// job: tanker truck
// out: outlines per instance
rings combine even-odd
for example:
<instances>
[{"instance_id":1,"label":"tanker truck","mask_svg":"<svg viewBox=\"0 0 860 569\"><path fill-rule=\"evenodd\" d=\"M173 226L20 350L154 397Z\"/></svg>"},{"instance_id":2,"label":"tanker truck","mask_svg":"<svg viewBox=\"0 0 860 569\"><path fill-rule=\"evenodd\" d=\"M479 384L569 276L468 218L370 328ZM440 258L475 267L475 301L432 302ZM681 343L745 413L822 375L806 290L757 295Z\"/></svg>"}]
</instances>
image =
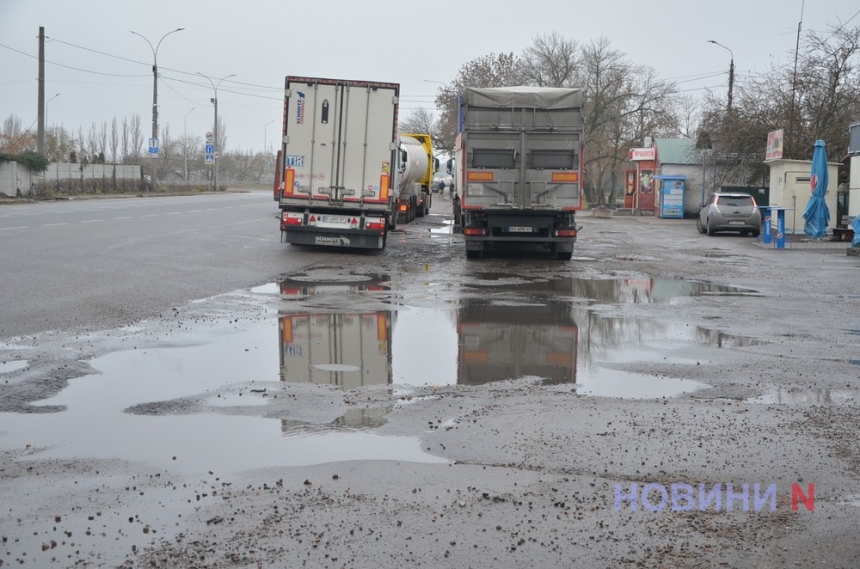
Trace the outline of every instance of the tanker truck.
<instances>
[{"instance_id":1,"label":"tanker truck","mask_svg":"<svg viewBox=\"0 0 860 569\"><path fill-rule=\"evenodd\" d=\"M467 258L480 257L484 251L516 243L529 243L541 246L561 260L571 260L577 233L575 213L582 208L583 89L524 87L466 88L460 98L460 128L455 144L455 156L448 169L455 179L455 212L459 209L459 229L464 237Z\"/></svg>"},{"instance_id":2,"label":"tanker truck","mask_svg":"<svg viewBox=\"0 0 860 569\"><path fill-rule=\"evenodd\" d=\"M439 160L433 156L432 140L430 134L420 134L402 133L399 138L400 147L399 182L399 196L397 202L398 223L404 223L412 221L416 217L422 217L429 213L432 203L432 186L433 175L439 170Z\"/></svg>"},{"instance_id":3,"label":"tanker truck","mask_svg":"<svg viewBox=\"0 0 860 569\"><path fill-rule=\"evenodd\" d=\"M347 248L384 249L388 232L396 226L396 201L400 183L398 163L400 157L397 124L400 85L395 83L287 76L285 82L285 92L281 147L276 162L274 194L280 210L281 241L293 244Z\"/></svg>"}]
</instances>

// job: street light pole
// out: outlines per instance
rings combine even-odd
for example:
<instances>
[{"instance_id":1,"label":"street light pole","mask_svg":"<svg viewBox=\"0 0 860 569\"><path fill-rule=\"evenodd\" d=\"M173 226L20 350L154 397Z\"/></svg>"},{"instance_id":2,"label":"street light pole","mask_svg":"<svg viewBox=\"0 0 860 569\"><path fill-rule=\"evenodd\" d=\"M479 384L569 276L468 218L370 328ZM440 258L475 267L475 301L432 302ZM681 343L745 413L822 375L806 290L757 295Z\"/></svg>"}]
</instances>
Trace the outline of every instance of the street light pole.
<instances>
[{"instance_id":1,"label":"street light pole","mask_svg":"<svg viewBox=\"0 0 860 569\"><path fill-rule=\"evenodd\" d=\"M708 40L708 42L722 47L730 52L731 57L730 64L729 79L728 96L727 109L729 113L732 111L733 94L734 72L734 62L733 53L731 49L725 46L714 40Z\"/></svg>"},{"instance_id":2,"label":"street light pole","mask_svg":"<svg viewBox=\"0 0 860 569\"><path fill-rule=\"evenodd\" d=\"M57 93L50 99L45 103L45 123L46 129L48 126L48 104L60 95L60 93Z\"/></svg>"},{"instance_id":3,"label":"street light pole","mask_svg":"<svg viewBox=\"0 0 860 569\"><path fill-rule=\"evenodd\" d=\"M222 81L230 77L235 77L235 74L230 74L219 79L217 83L213 83L211 78L197 71L197 74L206 78L210 83L214 91L215 97L210 100L214 105L214 126L213 130L214 134L214 146L215 154L214 158L215 166L215 176L214 174L215 191L218 192L218 174L219 166L218 162L220 157L219 146L218 117L218 106L217 93L218 87Z\"/></svg>"},{"instance_id":4,"label":"street light pole","mask_svg":"<svg viewBox=\"0 0 860 569\"><path fill-rule=\"evenodd\" d=\"M158 74L157 59L157 52L161 43L167 36L185 29L186 28L178 28L164 34L154 48L150 41L143 35L134 31L130 31L130 33L140 36L148 43L153 55L153 94L152 117L152 139L158 139L157 83ZM157 178L157 155L152 156L152 173L153 191L157 190L158 181Z\"/></svg>"},{"instance_id":5,"label":"street light pole","mask_svg":"<svg viewBox=\"0 0 860 569\"><path fill-rule=\"evenodd\" d=\"M184 179L186 183L188 180L188 174L187 137L187 116L197 107L193 107L189 112L185 114L184 121L183 151L184 157Z\"/></svg>"}]
</instances>

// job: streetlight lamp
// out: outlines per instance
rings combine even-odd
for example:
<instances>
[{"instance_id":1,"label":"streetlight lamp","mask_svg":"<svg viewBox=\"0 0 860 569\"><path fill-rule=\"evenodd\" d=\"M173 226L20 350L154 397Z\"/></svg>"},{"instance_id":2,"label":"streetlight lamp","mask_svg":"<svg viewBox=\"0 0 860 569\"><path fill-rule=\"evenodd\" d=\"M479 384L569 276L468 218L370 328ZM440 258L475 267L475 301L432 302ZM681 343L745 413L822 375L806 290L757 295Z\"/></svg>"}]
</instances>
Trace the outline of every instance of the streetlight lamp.
<instances>
[{"instance_id":1,"label":"streetlight lamp","mask_svg":"<svg viewBox=\"0 0 860 569\"><path fill-rule=\"evenodd\" d=\"M138 32L130 31L130 33L137 35L143 38L150 47L153 55L153 94L152 117L152 132L151 139L158 140L158 122L157 99L157 79L158 75L157 60L157 52L161 43L167 36L185 29L186 28L178 28L164 34L154 48L150 41L144 36ZM153 190L157 190L157 163L153 161L152 166L152 174ZM157 154L151 155L153 160L157 160Z\"/></svg>"},{"instance_id":2,"label":"streetlight lamp","mask_svg":"<svg viewBox=\"0 0 860 569\"><path fill-rule=\"evenodd\" d=\"M60 93L57 93L50 99L45 103L45 124L47 127L48 123L48 104L60 95Z\"/></svg>"},{"instance_id":3,"label":"streetlight lamp","mask_svg":"<svg viewBox=\"0 0 860 569\"><path fill-rule=\"evenodd\" d=\"M264 154L268 154L267 145L267 130L268 126L275 122L275 119L273 119L265 125L264 130L264 151L263 149Z\"/></svg>"},{"instance_id":4,"label":"streetlight lamp","mask_svg":"<svg viewBox=\"0 0 860 569\"><path fill-rule=\"evenodd\" d=\"M184 130L183 143L184 165L184 179L187 183L188 179L188 157L187 134L187 116L197 107L194 107L184 115Z\"/></svg>"},{"instance_id":5,"label":"streetlight lamp","mask_svg":"<svg viewBox=\"0 0 860 569\"><path fill-rule=\"evenodd\" d=\"M724 45L714 40L707 40L708 42L719 46L729 51L731 56L729 76L728 97L727 109L730 114L732 109L733 93L734 71L734 66L733 53L731 49Z\"/></svg>"},{"instance_id":6,"label":"streetlight lamp","mask_svg":"<svg viewBox=\"0 0 860 569\"><path fill-rule=\"evenodd\" d=\"M214 126L213 130L214 134L214 151L215 173L214 180L216 193L218 190L218 172L219 144L218 121L218 102L217 95L218 87L222 81L230 77L235 77L235 74L231 74L223 77L214 84L210 77L199 72L195 72L199 75L206 78L210 83L214 91L215 97L209 100L214 104Z\"/></svg>"}]
</instances>

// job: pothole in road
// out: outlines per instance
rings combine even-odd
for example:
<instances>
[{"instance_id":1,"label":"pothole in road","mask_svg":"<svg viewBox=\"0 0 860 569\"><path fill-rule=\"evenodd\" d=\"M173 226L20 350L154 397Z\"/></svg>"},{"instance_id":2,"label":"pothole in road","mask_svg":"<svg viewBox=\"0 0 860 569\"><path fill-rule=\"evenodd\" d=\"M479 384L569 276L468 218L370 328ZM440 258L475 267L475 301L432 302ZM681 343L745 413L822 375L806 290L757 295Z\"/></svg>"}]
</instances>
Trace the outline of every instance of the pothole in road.
<instances>
[{"instance_id":1,"label":"pothole in road","mask_svg":"<svg viewBox=\"0 0 860 569\"><path fill-rule=\"evenodd\" d=\"M798 389L786 388L767 393L757 397L746 399L746 403L799 405L806 404L823 405L842 404L855 404L860 403L860 391L852 389Z\"/></svg>"},{"instance_id":2,"label":"pothole in road","mask_svg":"<svg viewBox=\"0 0 860 569\"><path fill-rule=\"evenodd\" d=\"M385 422L385 409L345 408L341 389L405 386L448 385L476 386L510 379L569 385L583 395L631 398L673 397L708 387L687 377L664 377L666 368L686 369L698 363L688 355L691 348L743 346L760 342L680 322L603 316L589 308L592 304L661 303L683 296L751 293L702 283L653 279L589 280L567 279L510 279L510 275L474 276L461 284L458 307L407 307L403 295L383 276L323 281L289 279L254 289L257 294L279 294L289 312L231 327L228 334L196 329L197 345L115 352L89 362L100 373L75 379L58 395L34 404L55 412L4 415L4 431L0 442L5 448L36 449L40 458L87 458L122 459L184 472L215 470L225 473L274 466L295 466L356 459L435 463L443 460L423 452L416 437L381 436L371 431ZM334 306L392 306L396 309L325 309L329 299ZM304 310L310 299L317 301L312 310Z\"/></svg>"},{"instance_id":3,"label":"pothole in road","mask_svg":"<svg viewBox=\"0 0 860 569\"><path fill-rule=\"evenodd\" d=\"M16 361L12 361L0 362L0 374L6 373L10 373L25 368L29 365L29 361L25 360L20 360Z\"/></svg>"},{"instance_id":4,"label":"pothole in road","mask_svg":"<svg viewBox=\"0 0 860 569\"><path fill-rule=\"evenodd\" d=\"M658 373L635 373L623 368L639 363L652 369L698 364L683 353L692 346L726 347L759 344L759 340L739 337L685 323L599 316L587 308L591 304L661 303L688 296L757 294L748 290L687 281L645 279L598 280L594 279L529 279L510 274L490 273L473 275L461 282L460 308L405 307L397 310L288 312L279 318L281 380L288 382L323 384L350 389L373 385L479 385L499 381L535 378L542 384L574 384L578 392L585 395L630 398L672 397L710 387L691 379L667 377ZM325 282L301 291L301 295L316 296L342 293ZM288 279L280 284L284 297L296 295L295 283ZM325 367L349 365L353 369Z\"/></svg>"}]
</instances>

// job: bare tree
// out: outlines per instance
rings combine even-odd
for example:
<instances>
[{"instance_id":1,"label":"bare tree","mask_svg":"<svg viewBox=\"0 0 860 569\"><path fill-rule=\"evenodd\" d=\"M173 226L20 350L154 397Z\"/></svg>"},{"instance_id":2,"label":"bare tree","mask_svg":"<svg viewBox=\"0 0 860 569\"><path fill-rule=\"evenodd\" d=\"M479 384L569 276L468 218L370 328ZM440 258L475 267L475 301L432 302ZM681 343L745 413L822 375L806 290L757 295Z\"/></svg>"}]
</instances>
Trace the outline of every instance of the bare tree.
<instances>
[{"instance_id":1,"label":"bare tree","mask_svg":"<svg viewBox=\"0 0 860 569\"><path fill-rule=\"evenodd\" d=\"M581 54L578 42L567 39L554 32L547 35L540 35L534 38L532 45L525 49L521 57L524 78L527 84L545 87L576 87L580 85L582 72L580 60Z\"/></svg>"},{"instance_id":2,"label":"bare tree","mask_svg":"<svg viewBox=\"0 0 860 569\"><path fill-rule=\"evenodd\" d=\"M131 152L130 129L128 120L125 116L122 123L121 150L121 160L123 164L131 164Z\"/></svg>"},{"instance_id":3,"label":"bare tree","mask_svg":"<svg viewBox=\"0 0 860 569\"><path fill-rule=\"evenodd\" d=\"M254 181L260 178L261 172L264 164L261 153L255 154L249 150L244 152L240 149L235 152L227 154L222 154L226 167L225 169L232 180L237 181Z\"/></svg>"},{"instance_id":4,"label":"bare tree","mask_svg":"<svg viewBox=\"0 0 860 569\"><path fill-rule=\"evenodd\" d=\"M431 110L422 107L413 111L406 117L401 120L399 126L400 132L418 134L433 134L437 127L438 122Z\"/></svg>"},{"instance_id":5,"label":"bare tree","mask_svg":"<svg viewBox=\"0 0 860 569\"><path fill-rule=\"evenodd\" d=\"M129 150L130 160L129 164L140 165L143 143L143 136L141 128L141 120L139 115L135 114L131 119L130 128Z\"/></svg>"},{"instance_id":6,"label":"bare tree","mask_svg":"<svg viewBox=\"0 0 860 569\"><path fill-rule=\"evenodd\" d=\"M117 156L119 141L118 130L118 126L116 116L112 118L111 124L109 144L110 148L110 161L113 165L118 163L118 156Z\"/></svg>"},{"instance_id":7,"label":"bare tree","mask_svg":"<svg viewBox=\"0 0 860 569\"><path fill-rule=\"evenodd\" d=\"M674 87L658 78L653 69L632 63L623 53L611 47L609 39L602 37L583 47L582 53L583 85L586 91L585 124L586 157L585 190L590 203L605 204L607 188L610 193L609 199L613 201L615 193L620 187L619 180L630 148L639 144L644 135L657 136L670 133L676 121L671 111L674 104Z\"/></svg>"},{"instance_id":8,"label":"bare tree","mask_svg":"<svg viewBox=\"0 0 860 569\"><path fill-rule=\"evenodd\" d=\"M103 121L98 133L98 138L97 142L98 146L98 153L100 157L100 161L104 163L107 151L108 135L107 122Z\"/></svg>"},{"instance_id":9,"label":"bare tree","mask_svg":"<svg viewBox=\"0 0 860 569\"><path fill-rule=\"evenodd\" d=\"M438 89L435 103L441 114L437 136L440 149L452 149L459 129L459 96L465 87L499 87L521 85L525 83L525 78L520 60L513 53L503 54L490 54L467 62L461 67L456 78L450 83Z\"/></svg>"},{"instance_id":10,"label":"bare tree","mask_svg":"<svg viewBox=\"0 0 860 569\"><path fill-rule=\"evenodd\" d=\"M220 114L218 117L217 129L218 137L218 151L223 154L227 147L227 128L223 118Z\"/></svg>"},{"instance_id":11,"label":"bare tree","mask_svg":"<svg viewBox=\"0 0 860 569\"><path fill-rule=\"evenodd\" d=\"M22 129L21 119L16 114L11 114L4 120L3 125L2 134L11 139L15 138L21 135Z\"/></svg>"},{"instance_id":12,"label":"bare tree","mask_svg":"<svg viewBox=\"0 0 860 569\"><path fill-rule=\"evenodd\" d=\"M96 163L95 157L97 157L99 150L99 130L95 122L92 122L88 134L86 144L86 153L91 163Z\"/></svg>"},{"instance_id":13,"label":"bare tree","mask_svg":"<svg viewBox=\"0 0 860 569\"><path fill-rule=\"evenodd\" d=\"M732 112L727 112L723 97L709 93L705 100L701 131L712 140L715 154L745 157L760 163L764 152L769 130L785 129L784 157L796 159L811 159L815 139L824 139L830 159L838 161L845 155L848 145L848 125L860 115L860 26L850 29L840 25L824 33L808 32L798 53L798 68L796 74L792 65L774 66L760 76L745 78L735 84Z\"/></svg>"}]
</instances>

